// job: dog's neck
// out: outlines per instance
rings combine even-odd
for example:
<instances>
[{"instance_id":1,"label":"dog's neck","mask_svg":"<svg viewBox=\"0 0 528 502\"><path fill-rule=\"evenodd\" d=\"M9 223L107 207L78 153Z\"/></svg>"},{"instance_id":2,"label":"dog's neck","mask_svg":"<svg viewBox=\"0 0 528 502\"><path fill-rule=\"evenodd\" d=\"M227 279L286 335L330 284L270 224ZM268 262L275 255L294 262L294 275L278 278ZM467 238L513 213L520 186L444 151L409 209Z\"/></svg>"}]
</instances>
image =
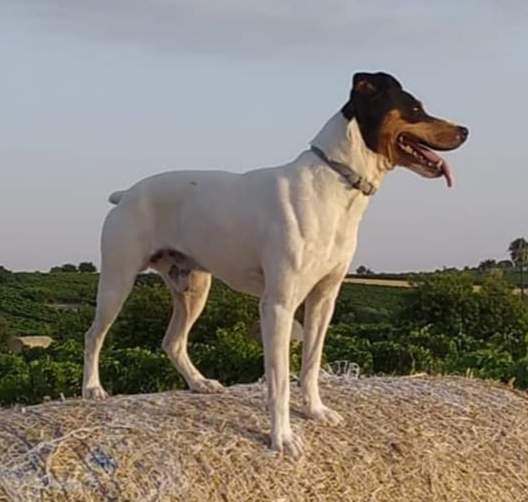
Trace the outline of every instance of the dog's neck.
<instances>
[{"instance_id":1,"label":"dog's neck","mask_svg":"<svg viewBox=\"0 0 528 502\"><path fill-rule=\"evenodd\" d=\"M340 111L331 117L311 142L312 145L322 150L329 159L346 165L366 180L378 188L389 166L388 160L382 155L375 153L366 146L355 118L348 121Z\"/></svg>"}]
</instances>

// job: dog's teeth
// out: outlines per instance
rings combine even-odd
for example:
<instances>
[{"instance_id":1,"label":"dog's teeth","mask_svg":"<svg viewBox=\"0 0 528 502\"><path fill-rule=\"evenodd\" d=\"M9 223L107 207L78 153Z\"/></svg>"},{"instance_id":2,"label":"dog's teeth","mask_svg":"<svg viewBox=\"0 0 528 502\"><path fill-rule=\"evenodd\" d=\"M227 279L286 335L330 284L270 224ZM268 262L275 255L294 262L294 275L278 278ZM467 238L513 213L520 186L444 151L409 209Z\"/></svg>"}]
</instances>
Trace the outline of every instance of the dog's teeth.
<instances>
[{"instance_id":1,"label":"dog's teeth","mask_svg":"<svg viewBox=\"0 0 528 502\"><path fill-rule=\"evenodd\" d=\"M436 167L441 168L443 164L443 160L442 159L438 159L440 160L436 163Z\"/></svg>"}]
</instances>

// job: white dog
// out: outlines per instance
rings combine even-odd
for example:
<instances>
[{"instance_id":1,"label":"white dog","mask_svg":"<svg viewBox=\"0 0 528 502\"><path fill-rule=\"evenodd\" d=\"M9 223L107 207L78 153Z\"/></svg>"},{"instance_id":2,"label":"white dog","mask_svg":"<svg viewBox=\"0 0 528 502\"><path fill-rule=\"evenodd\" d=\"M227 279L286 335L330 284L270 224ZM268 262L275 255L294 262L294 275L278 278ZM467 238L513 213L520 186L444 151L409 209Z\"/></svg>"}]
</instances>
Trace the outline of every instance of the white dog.
<instances>
[{"instance_id":1,"label":"white dog","mask_svg":"<svg viewBox=\"0 0 528 502\"><path fill-rule=\"evenodd\" d=\"M272 449L285 450L297 457L302 451L302 440L291 430L289 412L289 345L294 311L305 301L304 333L301 384L306 416L330 424L337 424L342 418L323 404L317 387L324 337L333 312L335 300L356 248L358 226L372 194L377 190L386 172L397 164L406 166L426 177L444 176L451 185L449 166L431 150L452 149L463 143L468 133L467 129L427 115L419 101L403 90L398 81L388 74L355 74L349 100L324 126L312 142L312 147L286 165L239 174L217 171L187 171L169 172L144 179L128 190L112 194L109 201L118 205L107 216L102 233L102 264L95 320L86 335L83 397L99 399L106 397L99 378L98 361L105 335L118 314L140 271L150 267L158 271L172 292L173 302L172 316L162 346L192 390L196 392L221 392L220 382L206 379L190 360L187 350L188 332L204 308L213 275L237 290L260 297L260 313L271 424Z\"/></svg>"}]
</instances>

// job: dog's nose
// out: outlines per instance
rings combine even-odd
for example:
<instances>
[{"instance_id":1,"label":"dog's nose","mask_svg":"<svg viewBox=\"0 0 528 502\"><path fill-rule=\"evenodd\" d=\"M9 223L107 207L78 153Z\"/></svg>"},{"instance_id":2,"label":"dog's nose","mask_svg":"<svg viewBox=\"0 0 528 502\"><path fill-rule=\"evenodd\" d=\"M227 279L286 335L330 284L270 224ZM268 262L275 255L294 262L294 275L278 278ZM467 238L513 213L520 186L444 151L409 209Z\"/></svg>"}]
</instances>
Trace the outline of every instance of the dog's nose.
<instances>
[{"instance_id":1,"label":"dog's nose","mask_svg":"<svg viewBox=\"0 0 528 502\"><path fill-rule=\"evenodd\" d=\"M461 126L459 126L458 129L458 135L461 142L464 142L467 138L469 134L469 129L465 127Z\"/></svg>"}]
</instances>

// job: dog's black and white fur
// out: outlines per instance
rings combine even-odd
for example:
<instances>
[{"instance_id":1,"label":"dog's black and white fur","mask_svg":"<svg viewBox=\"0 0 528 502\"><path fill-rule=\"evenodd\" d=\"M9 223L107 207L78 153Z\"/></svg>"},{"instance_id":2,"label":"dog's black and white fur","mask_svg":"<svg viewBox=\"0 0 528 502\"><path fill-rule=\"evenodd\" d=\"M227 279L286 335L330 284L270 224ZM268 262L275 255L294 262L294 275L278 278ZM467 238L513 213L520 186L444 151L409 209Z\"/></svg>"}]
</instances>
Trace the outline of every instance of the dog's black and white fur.
<instances>
[{"instance_id":1,"label":"dog's black and white fur","mask_svg":"<svg viewBox=\"0 0 528 502\"><path fill-rule=\"evenodd\" d=\"M467 137L467 129L428 115L418 100L404 90L396 79L384 73L355 74L349 100L323 127L312 142L313 149L305 150L294 160L286 165L236 174L218 171L173 171L144 179L128 190L112 194L110 201L117 205L106 218L102 233L102 266L95 319L86 336L83 396L97 399L107 397L99 380L98 361L104 338L130 291L139 272L149 267L158 270L171 291L173 300L172 317L163 341L163 347L191 389L197 392L219 392L223 388L217 381L206 379L190 360L187 349L189 331L204 307L213 275L235 289L260 297L260 312L271 423L271 447L298 455L302 452L301 438L290 428L289 405L289 345L294 313L301 303L305 304L302 370L300 378L306 417L336 425L342 418L323 404L317 388L323 342L339 289L355 251L358 227L372 192L361 189L365 184L377 190L388 170L401 164L428 178L444 176L451 183L450 169L433 150L451 150L461 145ZM351 183L344 170L362 183Z\"/></svg>"}]
</instances>

